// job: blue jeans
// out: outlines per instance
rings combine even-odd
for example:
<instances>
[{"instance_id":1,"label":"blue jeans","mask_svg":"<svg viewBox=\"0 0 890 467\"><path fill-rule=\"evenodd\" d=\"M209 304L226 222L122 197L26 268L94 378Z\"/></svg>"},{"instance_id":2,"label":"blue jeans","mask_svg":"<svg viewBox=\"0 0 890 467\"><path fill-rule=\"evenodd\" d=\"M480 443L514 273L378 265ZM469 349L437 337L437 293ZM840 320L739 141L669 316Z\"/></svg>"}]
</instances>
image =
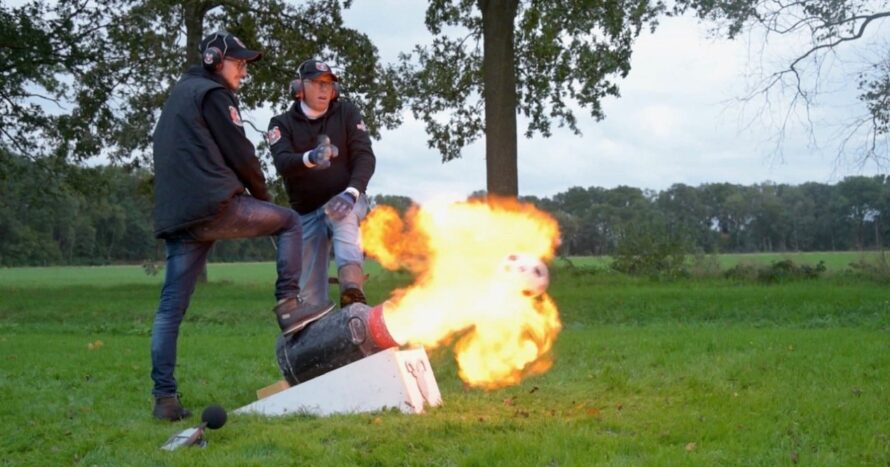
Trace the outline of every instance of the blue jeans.
<instances>
[{"instance_id":1,"label":"blue jeans","mask_svg":"<svg viewBox=\"0 0 890 467\"><path fill-rule=\"evenodd\" d=\"M333 220L326 215L323 207L300 216L303 232L303 249L302 274L300 282L303 299L309 303L326 303L329 298L328 271L332 248L337 269L349 264L363 265L364 259L359 230L359 223L368 213L368 201L365 194L361 194L356 202L353 211L340 220Z\"/></svg>"},{"instance_id":2,"label":"blue jeans","mask_svg":"<svg viewBox=\"0 0 890 467\"><path fill-rule=\"evenodd\" d=\"M242 194L230 200L218 216L206 222L190 228L171 238L166 239L166 266L165 279L153 327L151 339L152 378L154 382L153 395L157 397L176 394L177 386L174 374L176 363L179 327L187 309L198 277L203 270L210 250L215 240L273 235L277 236L277 266L278 276L275 288L276 299L295 297L299 294L299 279L301 272L302 245L301 240L301 224L295 211Z\"/></svg>"}]
</instances>

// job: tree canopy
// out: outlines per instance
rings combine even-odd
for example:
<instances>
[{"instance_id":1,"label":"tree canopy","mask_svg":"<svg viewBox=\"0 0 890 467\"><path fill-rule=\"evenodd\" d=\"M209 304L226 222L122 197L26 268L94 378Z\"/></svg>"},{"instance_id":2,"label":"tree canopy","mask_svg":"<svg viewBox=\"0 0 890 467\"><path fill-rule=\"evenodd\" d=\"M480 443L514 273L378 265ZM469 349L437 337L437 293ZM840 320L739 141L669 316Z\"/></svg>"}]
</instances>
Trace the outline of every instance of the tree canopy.
<instances>
[{"instance_id":1,"label":"tree canopy","mask_svg":"<svg viewBox=\"0 0 890 467\"><path fill-rule=\"evenodd\" d=\"M0 146L34 158L52 155L77 163L101 154L114 161L140 165L147 161L152 130L165 98L183 70L190 64L199 62L198 45L202 36L224 28L265 53L264 59L251 68L250 82L239 94L246 109L279 105L290 101L285 91L300 62L314 56L330 61L342 76L350 97L361 107L372 135L379 136L379 128L396 126L400 121L398 101L393 97L391 73L379 61L377 50L365 34L344 26L341 12L351 1L311 0L295 6L281 0L236 1L208 0L60 0L54 3L34 0L21 7L0 9L0 56L5 64L0 92Z\"/></svg>"}]
</instances>

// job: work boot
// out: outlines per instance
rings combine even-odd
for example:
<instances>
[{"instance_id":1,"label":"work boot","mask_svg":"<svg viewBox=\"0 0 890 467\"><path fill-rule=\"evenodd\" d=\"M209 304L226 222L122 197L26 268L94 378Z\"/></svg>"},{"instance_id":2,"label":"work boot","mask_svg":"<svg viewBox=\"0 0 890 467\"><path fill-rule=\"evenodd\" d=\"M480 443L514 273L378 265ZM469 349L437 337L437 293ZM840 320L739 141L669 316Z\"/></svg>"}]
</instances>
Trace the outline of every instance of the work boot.
<instances>
[{"instance_id":1,"label":"work boot","mask_svg":"<svg viewBox=\"0 0 890 467\"><path fill-rule=\"evenodd\" d=\"M360 303L367 304L366 298L363 292L362 287L365 277L361 265L357 264L347 264L338 269L338 280L340 291L340 306L342 308L354 303Z\"/></svg>"},{"instance_id":2,"label":"work boot","mask_svg":"<svg viewBox=\"0 0 890 467\"><path fill-rule=\"evenodd\" d=\"M172 422L181 420L190 416L191 412L183 407L180 401L178 394L167 396L162 396L156 397L153 412L153 416L158 419L170 421Z\"/></svg>"},{"instance_id":3,"label":"work boot","mask_svg":"<svg viewBox=\"0 0 890 467\"><path fill-rule=\"evenodd\" d=\"M307 325L314 321L319 319L324 316L333 309L334 303L328 299L325 305L309 304L304 302L299 296L295 298L289 298L280 300L274 310L283 336L287 337L301 330Z\"/></svg>"},{"instance_id":4,"label":"work boot","mask_svg":"<svg viewBox=\"0 0 890 467\"><path fill-rule=\"evenodd\" d=\"M340 305L342 309L354 303L358 303L367 304L367 300L362 290L358 288L349 288L342 291L340 297Z\"/></svg>"}]
</instances>

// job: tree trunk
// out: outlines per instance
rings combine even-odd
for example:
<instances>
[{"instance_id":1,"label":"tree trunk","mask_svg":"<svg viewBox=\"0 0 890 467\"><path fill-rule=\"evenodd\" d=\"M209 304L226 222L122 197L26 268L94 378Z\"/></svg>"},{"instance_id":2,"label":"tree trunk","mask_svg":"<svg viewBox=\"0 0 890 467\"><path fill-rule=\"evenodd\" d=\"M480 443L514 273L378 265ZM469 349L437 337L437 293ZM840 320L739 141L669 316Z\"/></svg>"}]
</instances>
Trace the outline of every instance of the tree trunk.
<instances>
[{"instance_id":1,"label":"tree trunk","mask_svg":"<svg viewBox=\"0 0 890 467\"><path fill-rule=\"evenodd\" d=\"M212 8L220 4L215 2L188 0L184 0L182 4L183 10L183 19L186 29L186 54L185 61L183 65L184 70L188 69L190 66L201 63L200 48L200 43L204 36L203 25L206 13ZM207 272L207 264L205 263L197 280L198 283L207 283L208 279Z\"/></svg>"},{"instance_id":2,"label":"tree trunk","mask_svg":"<svg viewBox=\"0 0 890 467\"><path fill-rule=\"evenodd\" d=\"M484 48L483 57L483 83L485 106L486 160L487 190L489 194L518 197L517 144L517 121L516 117L517 101L515 69L514 32L514 20L517 13L518 0L479 0L479 5L482 15Z\"/></svg>"},{"instance_id":3,"label":"tree trunk","mask_svg":"<svg viewBox=\"0 0 890 467\"><path fill-rule=\"evenodd\" d=\"M213 7L218 6L217 2L200 1L190 0L184 0L182 4L183 12L183 20L186 30L186 55L183 69L186 69L192 65L200 63L200 43L204 36L203 23L207 12Z\"/></svg>"}]
</instances>

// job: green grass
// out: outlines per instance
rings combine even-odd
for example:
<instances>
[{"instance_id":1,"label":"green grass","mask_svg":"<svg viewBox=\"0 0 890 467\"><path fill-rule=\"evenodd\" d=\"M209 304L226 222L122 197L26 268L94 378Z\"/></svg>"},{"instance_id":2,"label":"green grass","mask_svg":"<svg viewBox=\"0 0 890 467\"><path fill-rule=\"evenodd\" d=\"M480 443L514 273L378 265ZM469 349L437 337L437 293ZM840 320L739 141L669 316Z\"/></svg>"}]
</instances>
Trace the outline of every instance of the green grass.
<instances>
[{"instance_id":1,"label":"green grass","mask_svg":"<svg viewBox=\"0 0 890 467\"><path fill-rule=\"evenodd\" d=\"M150 417L149 334L161 278L145 276L139 266L100 268L33 268L0 270L0 424L0 460L12 465L188 465L349 464L545 465L888 465L890 458L890 294L885 285L838 276L773 285L713 279L658 282L587 269L554 268L551 290L566 325L554 348L555 365L550 372L509 388L489 392L464 388L447 349L430 352L445 405L419 417L385 412L322 418L302 416L275 418L231 415L226 427L209 433L210 448L163 452L158 449L170 434L189 425L157 422ZM214 402L233 410L254 400L256 390L280 378L273 350L276 329L271 312L274 269L271 263L210 265L210 283L198 287L181 332L178 377L186 403L197 411ZM411 278L373 268L368 290L372 302L378 302Z\"/></svg>"}]
</instances>

